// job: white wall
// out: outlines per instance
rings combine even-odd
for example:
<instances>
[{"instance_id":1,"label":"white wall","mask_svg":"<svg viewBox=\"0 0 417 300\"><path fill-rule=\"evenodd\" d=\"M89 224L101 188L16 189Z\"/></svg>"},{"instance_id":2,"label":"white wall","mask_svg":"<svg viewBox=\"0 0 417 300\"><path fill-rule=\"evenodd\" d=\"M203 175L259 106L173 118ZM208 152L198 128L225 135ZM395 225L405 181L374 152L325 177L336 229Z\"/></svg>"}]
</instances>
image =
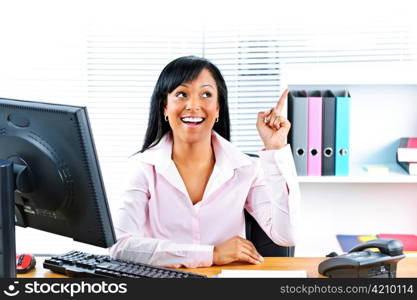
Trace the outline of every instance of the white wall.
<instances>
[{"instance_id":1,"label":"white wall","mask_svg":"<svg viewBox=\"0 0 417 300\"><path fill-rule=\"evenodd\" d=\"M417 220L416 216L417 206L417 184L377 183L301 183L302 199L300 233L299 243L296 248L296 256L324 256L333 251L343 253L335 237L336 234L375 235L383 233L417 234Z\"/></svg>"}]
</instances>

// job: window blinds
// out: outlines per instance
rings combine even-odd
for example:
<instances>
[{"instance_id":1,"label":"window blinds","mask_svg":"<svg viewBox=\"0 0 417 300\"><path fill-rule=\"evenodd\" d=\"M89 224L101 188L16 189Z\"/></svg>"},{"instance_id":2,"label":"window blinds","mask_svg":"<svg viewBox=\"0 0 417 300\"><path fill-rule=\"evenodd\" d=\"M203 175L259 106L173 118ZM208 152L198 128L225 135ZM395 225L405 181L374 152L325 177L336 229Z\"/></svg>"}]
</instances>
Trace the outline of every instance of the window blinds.
<instances>
[{"instance_id":1,"label":"window blinds","mask_svg":"<svg viewBox=\"0 0 417 300\"><path fill-rule=\"evenodd\" d=\"M143 31L110 35L99 33L89 35L87 45L88 95L88 107L96 137L96 142L102 164L102 170L105 175L106 187L112 199L116 198L120 191L121 179L125 174L124 168L127 158L141 149L148 122L150 99L157 79L164 66L175 58L186 55L202 56L202 36L201 31L192 31L182 34L168 32L164 31L150 33Z\"/></svg>"},{"instance_id":2,"label":"window blinds","mask_svg":"<svg viewBox=\"0 0 417 300\"><path fill-rule=\"evenodd\" d=\"M226 31L222 29L206 30L205 46L204 54L222 70L229 88L229 100L232 124L232 141L245 152L255 152L262 148L262 144L258 136L255 126L258 111L264 111L274 106L285 86L282 86L283 65L312 64L356 64L359 73L361 68L369 68L371 63L380 62L394 62L415 61L417 52L415 37L412 27L405 25L396 25L383 23L369 26L335 24L331 27L327 25L305 27L295 26L290 27L261 25L257 26L237 26ZM352 79L357 74L351 73Z\"/></svg>"},{"instance_id":3,"label":"window blinds","mask_svg":"<svg viewBox=\"0 0 417 300\"><path fill-rule=\"evenodd\" d=\"M278 36L271 31L266 34L261 30L257 32L251 32L237 28L235 30L225 31L207 30L206 34L204 55L218 66L225 78L229 93L229 101L232 135L232 142L244 152L253 153L262 149L262 145L256 129L257 112L269 110L277 101L280 92L280 73Z\"/></svg>"}]
</instances>

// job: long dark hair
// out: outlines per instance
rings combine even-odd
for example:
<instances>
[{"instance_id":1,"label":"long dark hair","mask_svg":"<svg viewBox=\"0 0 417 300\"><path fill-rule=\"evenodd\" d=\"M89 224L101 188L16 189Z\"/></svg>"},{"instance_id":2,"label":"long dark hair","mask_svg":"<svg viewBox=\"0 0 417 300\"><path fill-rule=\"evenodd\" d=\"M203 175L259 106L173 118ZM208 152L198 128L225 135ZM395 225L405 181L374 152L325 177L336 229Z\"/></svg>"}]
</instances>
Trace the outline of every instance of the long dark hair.
<instances>
[{"instance_id":1,"label":"long dark hair","mask_svg":"<svg viewBox=\"0 0 417 300\"><path fill-rule=\"evenodd\" d=\"M143 152L159 143L161 139L170 129L169 123L164 120L164 107L166 106L168 93L170 93L181 84L189 82L197 78L200 73L203 69L207 69L213 77L216 83L218 91L219 117L219 121L215 123L213 129L225 139L230 141L230 122L227 98L227 88L224 79L219 70L216 66L206 59L193 56L184 56L176 59L169 63L162 71L158 79L151 98L150 110L147 129L143 146L140 152Z\"/></svg>"}]
</instances>

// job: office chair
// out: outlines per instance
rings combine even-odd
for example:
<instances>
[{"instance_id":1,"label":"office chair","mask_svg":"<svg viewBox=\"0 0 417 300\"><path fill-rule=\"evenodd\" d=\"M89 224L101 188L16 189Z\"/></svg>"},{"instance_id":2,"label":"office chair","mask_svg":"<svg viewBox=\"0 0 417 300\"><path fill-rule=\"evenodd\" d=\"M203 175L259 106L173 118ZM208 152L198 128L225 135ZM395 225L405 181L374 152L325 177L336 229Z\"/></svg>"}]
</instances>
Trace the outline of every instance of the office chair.
<instances>
[{"instance_id":1,"label":"office chair","mask_svg":"<svg viewBox=\"0 0 417 300\"><path fill-rule=\"evenodd\" d=\"M257 250L262 256L269 257L294 257L295 248L294 246L288 247L278 245L273 242L263 230L254 218L245 210L246 236L246 238L252 242ZM258 155L246 153L249 156L254 157L258 157Z\"/></svg>"}]
</instances>

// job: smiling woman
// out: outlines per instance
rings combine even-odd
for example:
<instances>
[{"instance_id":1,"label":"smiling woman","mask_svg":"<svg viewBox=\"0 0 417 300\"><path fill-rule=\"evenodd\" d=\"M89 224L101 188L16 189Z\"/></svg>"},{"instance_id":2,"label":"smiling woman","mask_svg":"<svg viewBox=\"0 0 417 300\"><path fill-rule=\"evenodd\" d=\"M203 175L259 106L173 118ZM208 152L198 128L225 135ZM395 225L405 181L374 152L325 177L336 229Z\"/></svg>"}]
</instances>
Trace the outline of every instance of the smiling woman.
<instances>
[{"instance_id":1,"label":"smiling woman","mask_svg":"<svg viewBox=\"0 0 417 300\"><path fill-rule=\"evenodd\" d=\"M165 120L168 120L172 131L174 141L173 145L172 158L183 180L193 205L201 201L205 187L213 170L215 160L213 152L211 148L211 131L215 122L219 120L219 107L216 83L211 73L208 69L202 69L197 78L188 83L183 83L168 95L166 105L164 110Z\"/></svg>"},{"instance_id":2,"label":"smiling woman","mask_svg":"<svg viewBox=\"0 0 417 300\"><path fill-rule=\"evenodd\" d=\"M219 120L219 105L217 101L217 93L216 82L208 69L203 69L196 79L187 84L183 83L177 88L169 94L166 106L164 110L165 119L168 119L169 123L174 135L174 140L186 142L191 145L201 141L204 137L210 144L210 133L214 125L215 120Z\"/></svg>"},{"instance_id":3,"label":"smiling woman","mask_svg":"<svg viewBox=\"0 0 417 300\"><path fill-rule=\"evenodd\" d=\"M198 128L202 130L184 131L193 133L196 139L200 133L200 139L203 132L206 134L206 139L211 135L207 134L213 129L227 140L230 140L230 125L229 112L227 100L227 89L226 84L218 68L206 59L189 56L180 58L173 61L166 66L161 73L157 81L151 100L151 104L147 130L145 137L145 141L141 153L158 143L164 134L173 129ZM204 118L201 126L195 122L189 122L193 119L183 119L187 117L197 117ZM186 138L183 131L179 130L173 130L174 134L181 138Z\"/></svg>"},{"instance_id":4,"label":"smiling woman","mask_svg":"<svg viewBox=\"0 0 417 300\"><path fill-rule=\"evenodd\" d=\"M219 69L206 59L189 56L179 58L168 64L161 73L152 96L148 127L142 151L131 158L129 174L120 209L116 217L115 226L118 241L111 249L111 256L128 260L166 266L200 267L215 264L221 265L240 260L255 264L263 260L252 243L245 239L245 209L253 216L271 239L279 245L292 246L295 242L296 220L300 195L290 146L284 143L291 124L280 114L286 99L285 91L276 106L269 111L257 113L257 129L266 149L260 153L260 160L254 162L230 143L230 126L227 101L227 88Z\"/></svg>"}]
</instances>

